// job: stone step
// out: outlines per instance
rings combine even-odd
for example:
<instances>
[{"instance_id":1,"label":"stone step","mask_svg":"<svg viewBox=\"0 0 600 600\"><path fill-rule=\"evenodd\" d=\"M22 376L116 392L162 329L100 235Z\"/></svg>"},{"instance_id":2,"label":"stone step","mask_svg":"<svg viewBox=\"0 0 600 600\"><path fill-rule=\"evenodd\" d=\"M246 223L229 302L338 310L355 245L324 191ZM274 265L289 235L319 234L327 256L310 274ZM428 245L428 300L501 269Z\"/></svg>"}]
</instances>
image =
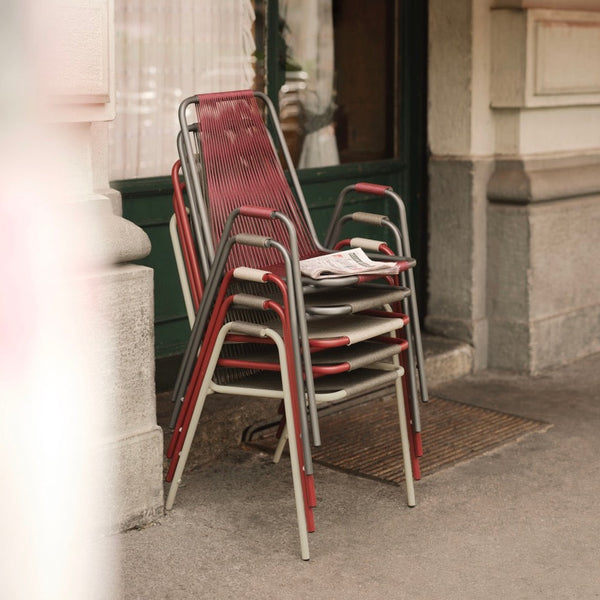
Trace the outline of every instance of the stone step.
<instances>
[{"instance_id":1,"label":"stone step","mask_svg":"<svg viewBox=\"0 0 600 600\"><path fill-rule=\"evenodd\" d=\"M435 387L442 383L462 377L472 372L473 368L473 348L466 343L437 336L425 334L423 340L425 359L425 368L427 376L427 382L430 389Z\"/></svg>"}]
</instances>

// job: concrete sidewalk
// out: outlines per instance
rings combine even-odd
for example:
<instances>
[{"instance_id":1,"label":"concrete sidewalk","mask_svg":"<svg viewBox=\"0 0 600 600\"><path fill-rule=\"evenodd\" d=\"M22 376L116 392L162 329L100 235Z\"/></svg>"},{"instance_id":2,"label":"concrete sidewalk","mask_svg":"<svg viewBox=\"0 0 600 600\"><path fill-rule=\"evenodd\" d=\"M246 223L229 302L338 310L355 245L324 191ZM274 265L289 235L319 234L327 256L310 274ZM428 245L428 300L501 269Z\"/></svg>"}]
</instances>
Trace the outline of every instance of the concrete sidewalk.
<instances>
[{"instance_id":1,"label":"concrete sidewalk","mask_svg":"<svg viewBox=\"0 0 600 600\"><path fill-rule=\"evenodd\" d=\"M545 421L553 425L547 432L527 436L490 453L429 476L416 483L417 507L410 509L404 504L404 489L340 473L314 465L317 488L316 532L310 535L311 561L300 561L289 462L273 465L267 456L238 451L225 460L186 474L173 511L152 527L119 535L120 555L113 555L112 568L121 572L121 599L170 599L372 599L451 600L586 599L600 598L600 354L534 377L484 373L437 387L435 395Z\"/></svg>"}]
</instances>

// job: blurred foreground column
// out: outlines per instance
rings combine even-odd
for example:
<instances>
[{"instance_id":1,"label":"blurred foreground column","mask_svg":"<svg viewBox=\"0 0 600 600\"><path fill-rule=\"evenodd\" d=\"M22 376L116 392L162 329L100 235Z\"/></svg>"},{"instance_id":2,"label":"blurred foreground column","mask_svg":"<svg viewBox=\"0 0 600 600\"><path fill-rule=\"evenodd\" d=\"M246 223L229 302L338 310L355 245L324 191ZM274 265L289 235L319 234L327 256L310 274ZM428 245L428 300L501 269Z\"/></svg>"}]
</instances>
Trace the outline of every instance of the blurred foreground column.
<instances>
[{"instance_id":1,"label":"blurred foreground column","mask_svg":"<svg viewBox=\"0 0 600 600\"><path fill-rule=\"evenodd\" d=\"M108 143L105 122L114 118L114 45L113 41L114 9L113 0L88 0L85 4L74 0L56 0L54 19L56 56L43 72L50 77L44 82L54 106L54 120L67 126L68 150L73 151L70 176L79 180L78 209L100 236L95 240L89 240L89 245L100 267L89 273L96 306L94 328L100 336L108 331L110 336L100 368L104 369L101 378L108 416L105 438L114 477L112 494L105 499L110 528L114 531L144 524L162 513L162 435L156 423L154 375L153 306L153 273L151 269L129 263L150 253L150 243L145 233L135 225L121 217L120 197L108 185Z\"/></svg>"},{"instance_id":2,"label":"blurred foreground column","mask_svg":"<svg viewBox=\"0 0 600 600\"><path fill-rule=\"evenodd\" d=\"M26 2L8 0L0 11L0 71L4 74L0 106L0 168L3 184L0 199L0 276L4 285L0 300L0 392L2 411L0 438L5 458L1 476L5 487L0 504L0 529L3 539L0 559L4 598L106 598L119 597L93 549L93 541L106 534L146 523L162 513L162 438L155 413L153 333L153 281L151 269L128 263L149 253L150 244L142 230L120 217L120 199L108 190L104 122L114 117L112 0Z\"/></svg>"}]
</instances>

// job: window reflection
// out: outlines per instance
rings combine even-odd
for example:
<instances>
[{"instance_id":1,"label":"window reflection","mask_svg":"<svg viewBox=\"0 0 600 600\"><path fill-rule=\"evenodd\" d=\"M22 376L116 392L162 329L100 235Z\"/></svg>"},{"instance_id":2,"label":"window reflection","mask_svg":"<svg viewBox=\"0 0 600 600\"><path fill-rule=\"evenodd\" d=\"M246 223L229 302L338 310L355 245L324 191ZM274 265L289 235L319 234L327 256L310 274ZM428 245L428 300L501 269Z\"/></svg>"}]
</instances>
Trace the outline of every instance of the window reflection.
<instances>
[{"instance_id":1,"label":"window reflection","mask_svg":"<svg viewBox=\"0 0 600 600\"><path fill-rule=\"evenodd\" d=\"M281 15L285 23L284 36L289 52L289 59L286 65L286 83L283 89L281 106L291 105L298 108L297 112L302 128L302 143L298 161L299 168L327 166L339 164L339 159L334 124L335 101L334 82L335 74L332 0L283 0L280 4Z\"/></svg>"},{"instance_id":2,"label":"window reflection","mask_svg":"<svg viewBox=\"0 0 600 600\"><path fill-rule=\"evenodd\" d=\"M332 166L340 163L357 162L390 158L394 153L395 118L393 100L397 94L394 68L397 2L390 0L377 0L367 3L362 0L280 0L280 25L287 52L285 59L285 82L280 90L280 117L295 163L299 168Z\"/></svg>"}]
</instances>

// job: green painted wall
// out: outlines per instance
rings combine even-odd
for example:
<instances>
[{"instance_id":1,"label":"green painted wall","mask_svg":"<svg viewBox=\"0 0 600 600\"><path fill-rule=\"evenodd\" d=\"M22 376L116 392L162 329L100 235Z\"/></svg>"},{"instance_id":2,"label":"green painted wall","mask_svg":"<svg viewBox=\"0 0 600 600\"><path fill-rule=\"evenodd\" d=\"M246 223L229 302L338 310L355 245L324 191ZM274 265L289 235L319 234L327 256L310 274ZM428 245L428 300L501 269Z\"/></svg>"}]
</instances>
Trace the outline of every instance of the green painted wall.
<instances>
[{"instance_id":1,"label":"green painted wall","mask_svg":"<svg viewBox=\"0 0 600 600\"><path fill-rule=\"evenodd\" d=\"M169 234L169 222L172 212L172 189L170 177L153 178L111 182L112 186L121 192L123 204L123 216L140 226L149 236L152 246L151 254L139 263L153 268L155 277L155 348L156 358L162 358L179 354L183 352L189 333L189 327L186 315Z\"/></svg>"}]
</instances>

